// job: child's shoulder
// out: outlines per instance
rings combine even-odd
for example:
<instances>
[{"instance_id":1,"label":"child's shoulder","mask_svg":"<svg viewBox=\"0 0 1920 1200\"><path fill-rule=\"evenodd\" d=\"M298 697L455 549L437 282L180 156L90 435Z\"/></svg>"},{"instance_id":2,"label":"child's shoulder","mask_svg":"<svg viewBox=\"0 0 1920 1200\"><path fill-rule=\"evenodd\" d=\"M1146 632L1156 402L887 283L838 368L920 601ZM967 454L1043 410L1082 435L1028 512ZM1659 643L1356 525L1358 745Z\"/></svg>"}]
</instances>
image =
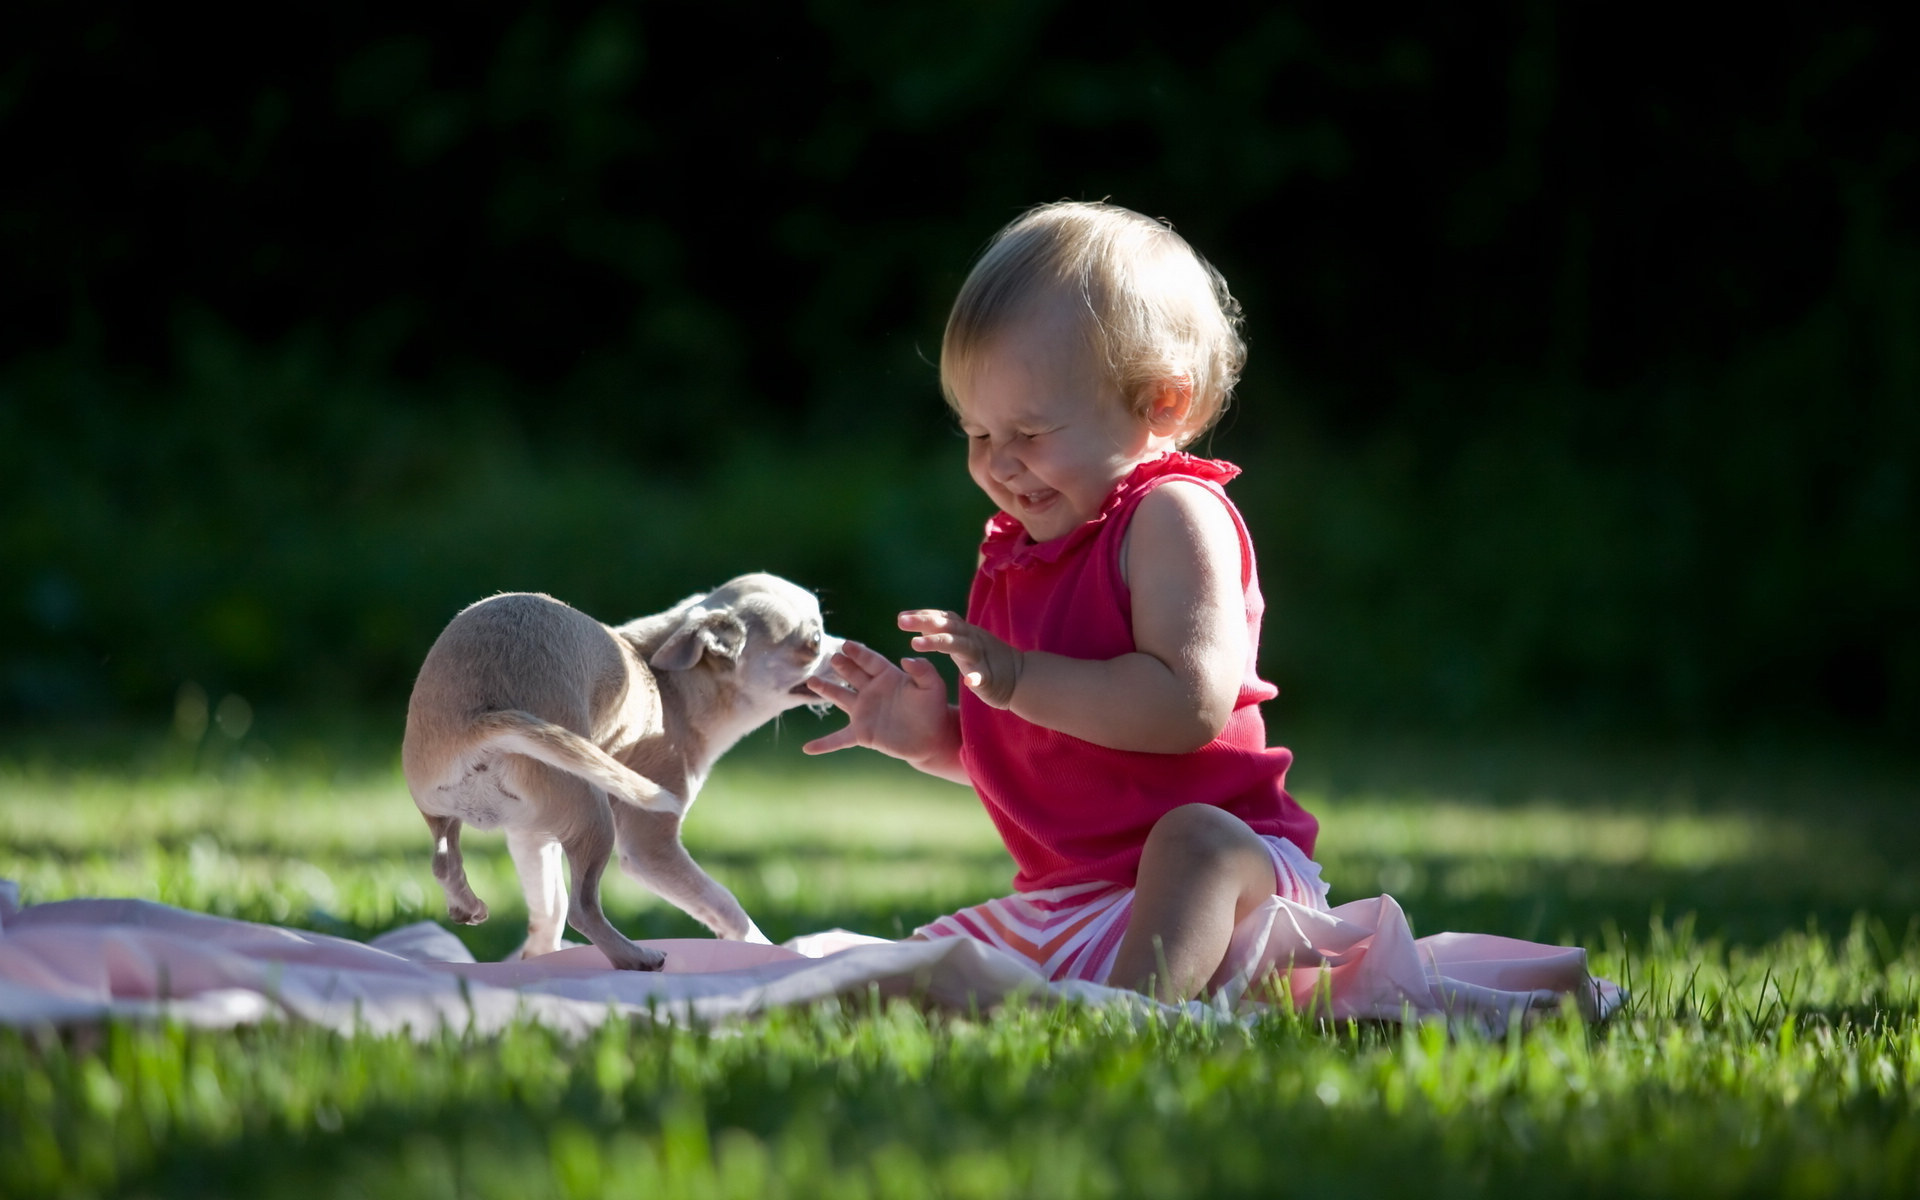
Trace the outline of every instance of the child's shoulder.
<instances>
[{"instance_id":1,"label":"child's shoulder","mask_svg":"<svg viewBox=\"0 0 1920 1200\"><path fill-rule=\"evenodd\" d=\"M1182 531L1201 533L1223 530L1237 538L1238 523L1232 503L1219 488L1196 480L1173 478L1158 483L1141 498L1134 511L1130 532L1150 532L1178 533Z\"/></svg>"},{"instance_id":2,"label":"child's shoulder","mask_svg":"<svg viewBox=\"0 0 1920 1200\"><path fill-rule=\"evenodd\" d=\"M1152 507L1165 511L1236 511L1225 493L1225 485L1241 474L1240 468L1223 460L1207 459L1181 452L1173 452L1138 466L1126 481L1134 493L1136 508Z\"/></svg>"},{"instance_id":3,"label":"child's shoulder","mask_svg":"<svg viewBox=\"0 0 1920 1200\"><path fill-rule=\"evenodd\" d=\"M1224 460L1206 458L1180 451L1173 451L1135 466L1128 480L1137 486L1156 488L1170 482L1183 479L1198 480L1221 487L1241 474L1241 468Z\"/></svg>"},{"instance_id":4,"label":"child's shoulder","mask_svg":"<svg viewBox=\"0 0 1920 1200\"><path fill-rule=\"evenodd\" d=\"M1183 574L1208 574L1245 563L1247 548L1242 521L1217 485L1210 486L1193 478L1168 478L1156 483L1138 502L1129 521L1122 548L1122 565L1130 579Z\"/></svg>"}]
</instances>

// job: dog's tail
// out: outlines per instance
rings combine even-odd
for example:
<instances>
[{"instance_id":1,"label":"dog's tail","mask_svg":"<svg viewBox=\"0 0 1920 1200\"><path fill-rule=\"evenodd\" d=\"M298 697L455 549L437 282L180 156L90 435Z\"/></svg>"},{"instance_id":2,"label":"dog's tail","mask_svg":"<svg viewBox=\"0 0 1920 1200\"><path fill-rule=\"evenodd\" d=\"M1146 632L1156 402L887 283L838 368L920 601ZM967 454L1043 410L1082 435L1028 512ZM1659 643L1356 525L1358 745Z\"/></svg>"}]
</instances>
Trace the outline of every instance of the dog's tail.
<instances>
[{"instance_id":1,"label":"dog's tail","mask_svg":"<svg viewBox=\"0 0 1920 1200\"><path fill-rule=\"evenodd\" d=\"M513 753L518 753L591 782L640 809L680 814L686 808L683 798L663 788L623 764L589 740L569 730L520 710L496 710L479 715L470 726L482 743Z\"/></svg>"}]
</instances>

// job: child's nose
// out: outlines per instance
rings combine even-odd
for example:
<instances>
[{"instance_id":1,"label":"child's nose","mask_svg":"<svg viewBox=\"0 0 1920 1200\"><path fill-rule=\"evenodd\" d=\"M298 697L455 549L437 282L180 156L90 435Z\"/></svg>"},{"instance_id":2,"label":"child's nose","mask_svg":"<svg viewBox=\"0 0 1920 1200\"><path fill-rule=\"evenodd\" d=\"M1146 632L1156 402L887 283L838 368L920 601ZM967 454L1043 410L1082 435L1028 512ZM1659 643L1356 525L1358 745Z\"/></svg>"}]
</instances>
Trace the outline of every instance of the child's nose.
<instances>
[{"instance_id":1,"label":"child's nose","mask_svg":"<svg viewBox=\"0 0 1920 1200\"><path fill-rule=\"evenodd\" d=\"M1010 445L1004 443L995 447L990 451L989 462L989 469L996 479L1003 482L1012 479L1021 473L1023 465L1011 449Z\"/></svg>"}]
</instances>

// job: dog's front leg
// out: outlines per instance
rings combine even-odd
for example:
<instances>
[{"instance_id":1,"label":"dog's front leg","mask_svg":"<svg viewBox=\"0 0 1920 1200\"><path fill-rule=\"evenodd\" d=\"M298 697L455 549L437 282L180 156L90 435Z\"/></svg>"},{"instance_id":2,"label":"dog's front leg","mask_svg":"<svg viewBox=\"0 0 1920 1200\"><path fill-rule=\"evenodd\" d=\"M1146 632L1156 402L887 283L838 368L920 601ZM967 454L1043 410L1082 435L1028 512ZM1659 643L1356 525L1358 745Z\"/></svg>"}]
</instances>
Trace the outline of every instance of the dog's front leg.
<instances>
[{"instance_id":1,"label":"dog's front leg","mask_svg":"<svg viewBox=\"0 0 1920 1200\"><path fill-rule=\"evenodd\" d=\"M507 844L521 882L528 910L529 926L527 939L515 957L528 959L559 950L563 944L563 932L568 919L568 895L564 851L559 841L548 833L525 829L508 829Z\"/></svg>"},{"instance_id":2,"label":"dog's front leg","mask_svg":"<svg viewBox=\"0 0 1920 1200\"><path fill-rule=\"evenodd\" d=\"M699 921L721 938L732 940L764 940L751 937L759 932L731 892L706 873L689 855L680 840L680 814L648 811L625 805L615 807L614 820L617 827L621 868L630 876Z\"/></svg>"},{"instance_id":3,"label":"dog's front leg","mask_svg":"<svg viewBox=\"0 0 1920 1200\"><path fill-rule=\"evenodd\" d=\"M433 874L445 892L450 919L463 924L477 924L485 921L489 914L487 907L472 890L466 877L460 843L461 821L456 818L423 814L434 841L432 864Z\"/></svg>"}]
</instances>

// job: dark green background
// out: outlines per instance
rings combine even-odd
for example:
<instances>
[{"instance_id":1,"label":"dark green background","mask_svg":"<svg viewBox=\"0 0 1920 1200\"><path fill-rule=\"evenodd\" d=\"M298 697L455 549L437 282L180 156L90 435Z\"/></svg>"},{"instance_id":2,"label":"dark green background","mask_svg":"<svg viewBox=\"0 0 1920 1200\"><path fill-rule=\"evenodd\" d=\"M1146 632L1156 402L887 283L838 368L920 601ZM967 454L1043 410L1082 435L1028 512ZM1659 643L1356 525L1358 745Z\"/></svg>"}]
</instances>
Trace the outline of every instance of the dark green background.
<instances>
[{"instance_id":1,"label":"dark green background","mask_svg":"<svg viewBox=\"0 0 1920 1200\"><path fill-rule=\"evenodd\" d=\"M985 238L1031 202L1101 196L1169 219L1224 271L1249 312L1250 372L1211 450L1248 468L1235 491L1255 531L1271 606L1264 664L1284 692L1271 717L1452 728L1538 722L1659 732L1846 731L1895 740L1920 722L1914 495L1920 455L1920 128L1908 63L1873 10L1818 5L1776 14L1531 4L1272 5L1253 15L1031 4L532 5L516 14L297 4L217 19L170 6L16 4L0 25L0 712L15 721L166 717L183 682L292 711L339 703L395 713L430 639L459 606L497 589L542 589L617 621L752 568L775 569L823 593L837 629L895 650L898 607L961 604L985 504L968 483L931 366L948 300Z\"/></svg>"}]
</instances>

